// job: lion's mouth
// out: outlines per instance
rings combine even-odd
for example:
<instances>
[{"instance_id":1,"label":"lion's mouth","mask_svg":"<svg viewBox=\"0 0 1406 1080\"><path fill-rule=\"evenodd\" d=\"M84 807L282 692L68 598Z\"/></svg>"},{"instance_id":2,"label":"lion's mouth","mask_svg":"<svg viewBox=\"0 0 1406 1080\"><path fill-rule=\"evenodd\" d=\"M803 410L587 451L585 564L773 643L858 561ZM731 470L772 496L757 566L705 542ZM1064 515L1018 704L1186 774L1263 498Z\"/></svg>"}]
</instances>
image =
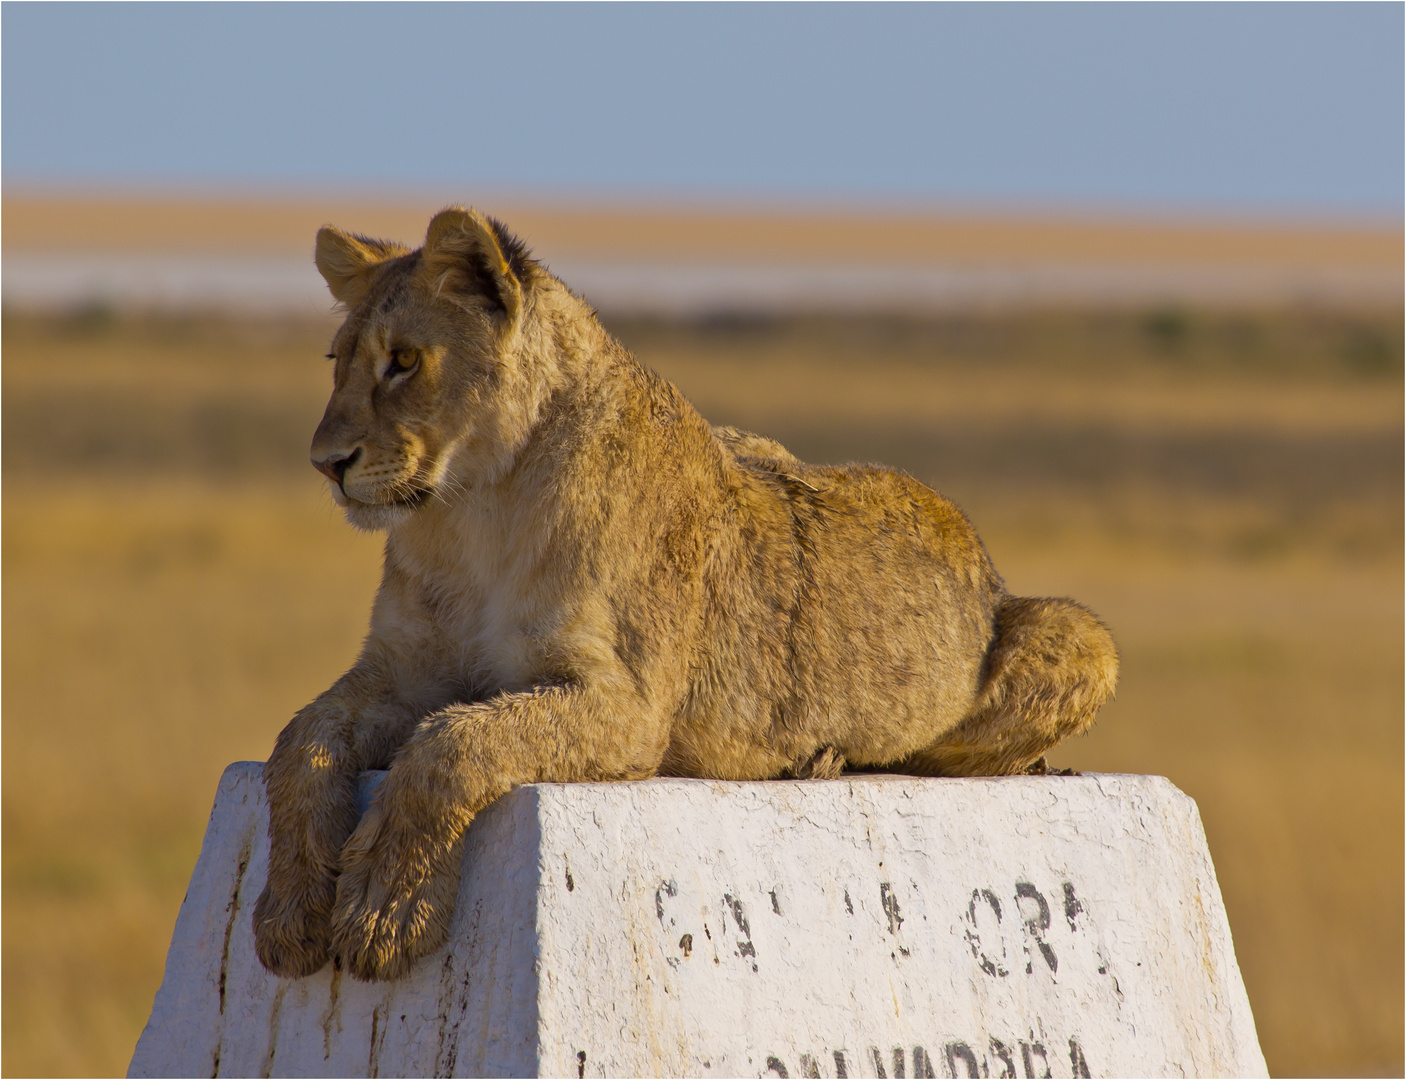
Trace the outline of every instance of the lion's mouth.
<instances>
[{"instance_id":1,"label":"lion's mouth","mask_svg":"<svg viewBox=\"0 0 1406 1080\"><path fill-rule=\"evenodd\" d=\"M429 488L417 488L407 493L394 495L387 501L389 505L407 508L416 508L429 499L432 493Z\"/></svg>"},{"instance_id":2,"label":"lion's mouth","mask_svg":"<svg viewBox=\"0 0 1406 1080\"><path fill-rule=\"evenodd\" d=\"M424 504L435 493L429 488L416 488L389 492L374 501L356 498L345 492L345 489L339 489L345 505L370 509L387 509L391 508L414 509Z\"/></svg>"}]
</instances>

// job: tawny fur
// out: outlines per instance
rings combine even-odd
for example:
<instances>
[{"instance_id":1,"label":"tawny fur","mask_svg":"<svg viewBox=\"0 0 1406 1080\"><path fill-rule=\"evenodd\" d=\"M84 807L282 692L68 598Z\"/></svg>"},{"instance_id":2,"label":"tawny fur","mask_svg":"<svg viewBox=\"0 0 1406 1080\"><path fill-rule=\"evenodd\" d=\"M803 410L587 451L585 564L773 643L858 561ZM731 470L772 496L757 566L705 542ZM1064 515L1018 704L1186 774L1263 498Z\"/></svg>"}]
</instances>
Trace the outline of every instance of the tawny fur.
<instances>
[{"instance_id":1,"label":"tawny fur","mask_svg":"<svg viewBox=\"0 0 1406 1080\"><path fill-rule=\"evenodd\" d=\"M387 532L383 576L363 650L353 668L285 727L266 766L271 842L268 884L253 914L258 957L270 971L297 977L317 971L334 953L360 979L396 978L443 941L454 908L463 835L476 813L516 785L533 782L623 780L665 775L741 780L837 777L845 766L955 776L1023 772L1059 739L1086 729L1115 686L1118 656L1106 628L1074 602L1009 597L971 525L955 505L907 476L874 466L806 466L771 439L708 425L678 392L609 337L591 310L490 218L456 207L436 215L420 251L323 229L317 238L317 265L349 315L333 341L334 389L312 449L352 525ZM389 774L359 825L353 803L356 773L389 766Z\"/></svg>"}]
</instances>

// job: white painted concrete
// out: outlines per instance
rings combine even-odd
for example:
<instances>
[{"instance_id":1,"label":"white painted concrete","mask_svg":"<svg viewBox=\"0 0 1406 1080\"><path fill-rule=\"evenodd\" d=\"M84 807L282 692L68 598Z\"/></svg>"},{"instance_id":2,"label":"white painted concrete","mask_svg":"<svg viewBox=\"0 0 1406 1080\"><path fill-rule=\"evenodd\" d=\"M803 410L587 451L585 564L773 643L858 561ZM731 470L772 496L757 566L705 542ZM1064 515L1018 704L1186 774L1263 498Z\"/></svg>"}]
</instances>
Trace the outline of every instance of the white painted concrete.
<instances>
[{"instance_id":1,"label":"white painted concrete","mask_svg":"<svg viewBox=\"0 0 1406 1080\"><path fill-rule=\"evenodd\" d=\"M249 919L267 868L266 813L257 763L227 769L169 953L165 977L129 1075L981 1076L1264 1076L1266 1071L1195 804L1163 778L1113 775L967 780L866 777L824 782L729 783L679 780L523 787L490 808L472 827L451 942L399 984L360 984L327 969L305 980L279 980L259 968Z\"/></svg>"}]
</instances>

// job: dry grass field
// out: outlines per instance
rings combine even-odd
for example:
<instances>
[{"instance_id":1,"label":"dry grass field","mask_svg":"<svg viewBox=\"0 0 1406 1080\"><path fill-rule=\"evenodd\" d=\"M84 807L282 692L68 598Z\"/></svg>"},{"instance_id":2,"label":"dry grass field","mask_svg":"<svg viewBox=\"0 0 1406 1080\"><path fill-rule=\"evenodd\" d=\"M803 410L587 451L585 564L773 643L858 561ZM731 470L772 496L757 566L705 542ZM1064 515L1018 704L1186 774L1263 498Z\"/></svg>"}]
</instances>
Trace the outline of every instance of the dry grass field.
<instances>
[{"instance_id":1,"label":"dry grass field","mask_svg":"<svg viewBox=\"0 0 1406 1080\"><path fill-rule=\"evenodd\" d=\"M711 320L684 325L638 321L614 326L639 355L680 385L710 419L766 431L814 461L881 460L908 470L966 507L1011 587L1022 594L1074 594L1105 616L1124 651L1123 684L1092 735L1058 752L1061 766L1165 774L1200 802L1270 1071L1277 1075L1401 1075L1403 1067L1402 313L1164 311L953 316L935 320ZM377 578L378 544L343 525L305 455L331 376L322 355L332 324L116 317L101 311L46 318L9 311L3 321L3 709L3 1072L14 1075L121 1074L160 982L162 959L222 766L265 756L279 727L353 659Z\"/></svg>"}]
</instances>

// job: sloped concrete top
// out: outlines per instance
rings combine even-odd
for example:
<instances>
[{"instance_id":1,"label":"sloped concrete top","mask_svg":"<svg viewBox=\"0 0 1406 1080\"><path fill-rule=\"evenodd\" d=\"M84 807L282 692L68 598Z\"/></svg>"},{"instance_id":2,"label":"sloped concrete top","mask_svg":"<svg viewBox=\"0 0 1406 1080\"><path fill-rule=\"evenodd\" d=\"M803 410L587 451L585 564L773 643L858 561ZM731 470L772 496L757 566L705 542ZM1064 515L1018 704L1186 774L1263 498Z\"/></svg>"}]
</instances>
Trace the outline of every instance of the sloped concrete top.
<instances>
[{"instance_id":1,"label":"sloped concrete top","mask_svg":"<svg viewBox=\"0 0 1406 1080\"><path fill-rule=\"evenodd\" d=\"M258 762L227 768L169 953L166 974L128 1075L927 1076L1267 1076L1195 803L1161 777L1104 775L947 780L873 776L829 781L743 783L679 780L523 787L491 806L471 828L455 924L448 944L400 984L361 984L329 968L302 981L278 979L263 971L254 955L250 917L267 869L267 817Z\"/></svg>"}]
</instances>

